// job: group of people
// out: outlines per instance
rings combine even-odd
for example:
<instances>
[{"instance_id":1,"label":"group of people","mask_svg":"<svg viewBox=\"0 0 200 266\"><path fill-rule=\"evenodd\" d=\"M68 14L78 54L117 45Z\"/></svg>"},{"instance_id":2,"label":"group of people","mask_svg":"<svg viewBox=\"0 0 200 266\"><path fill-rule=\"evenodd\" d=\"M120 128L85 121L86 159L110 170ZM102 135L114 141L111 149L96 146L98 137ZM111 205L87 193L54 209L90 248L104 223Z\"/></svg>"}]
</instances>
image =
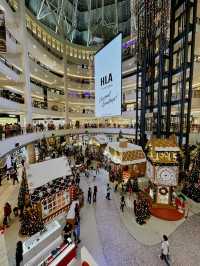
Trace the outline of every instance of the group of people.
<instances>
[{"instance_id":1,"label":"group of people","mask_svg":"<svg viewBox=\"0 0 200 266\"><path fill-rule=\"evenodd\" d=\"M88 188L87 201L89 204L93 203L91 202L96 203L97 198L97 194L98 188L97 190L97 185L94 185L93 192L91 187Z\"/></svg>"},{"instance_id":2,"label":"group of people","mask_svg":"<svg viewBox=\"0 0 200 266\"><path fill-rule=\"evenodd\" d=\"M22 134L22 129L20 124L18 123L10 124L6 123L5 125L0 124L0 139L1 141L3 137L3 133L5 137L6 138Z\"/></svg>"}]
</instances>

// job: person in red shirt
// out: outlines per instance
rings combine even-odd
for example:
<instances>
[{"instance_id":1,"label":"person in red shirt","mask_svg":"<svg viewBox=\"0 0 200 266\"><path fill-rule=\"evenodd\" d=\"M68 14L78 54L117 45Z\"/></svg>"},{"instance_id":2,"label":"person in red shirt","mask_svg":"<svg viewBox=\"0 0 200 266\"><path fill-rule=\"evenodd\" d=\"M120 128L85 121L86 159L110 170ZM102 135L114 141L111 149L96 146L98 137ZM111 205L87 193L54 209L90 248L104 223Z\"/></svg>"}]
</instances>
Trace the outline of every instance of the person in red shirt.
<instances>
[{"instance_id":1,"label":"person in red shirt","mask_svg":"<svg viewBox=\"0 0 200 266\"><path fill-rule=\"evenodd\" d=\"M4 219L6 224L7 222L7 226L10 221L10 217L12 210L10 205L7 201L7 203L5 203L4 210Z\"/></svg>"}]
</instances>

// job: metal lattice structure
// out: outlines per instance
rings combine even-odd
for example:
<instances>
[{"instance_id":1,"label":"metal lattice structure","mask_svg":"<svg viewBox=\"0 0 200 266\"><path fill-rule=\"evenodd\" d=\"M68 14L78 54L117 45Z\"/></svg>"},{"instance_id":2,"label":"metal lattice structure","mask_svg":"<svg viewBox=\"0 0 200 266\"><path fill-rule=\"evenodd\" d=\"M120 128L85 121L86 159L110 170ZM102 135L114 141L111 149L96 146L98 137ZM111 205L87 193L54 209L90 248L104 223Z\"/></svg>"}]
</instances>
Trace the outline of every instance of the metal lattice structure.
<instances>
[{"instance_id":1,"label":"metal lattice structure","mask_svg":"<svg viewBox=\"0 0 200 266\"><path fill-rule=\"evenodd\" d=\"M130 4L131 0L26 0L26 5L36 17L39 20L55 32L58 33L60 26L63 27L63 31L65 34L66 39L76 43L83 44L89 46L101 42L105 42L113 37L118 31L122 32L124 37L130 35L130 25L131 21Z\"/></svg>"},{"instance_id":2,"label":"metal lattice structure","mask_svg":"<svg viewBox=\"0 0 200 266\"><path fill-rule=\"evenodd\" d=\"M195 35L197 0L147 0L139 1L137 3L138 23L137 80L137 88L136 95L137 99L136 114L136 139L144 148L147 133L151 132L159 138L164 137L169 137L170 134L176 134L180 146L189 144L190 122L191 103L194 54ZM186 154L186 166L189 161L188 154Z\"/></svg>"}]
</instances>

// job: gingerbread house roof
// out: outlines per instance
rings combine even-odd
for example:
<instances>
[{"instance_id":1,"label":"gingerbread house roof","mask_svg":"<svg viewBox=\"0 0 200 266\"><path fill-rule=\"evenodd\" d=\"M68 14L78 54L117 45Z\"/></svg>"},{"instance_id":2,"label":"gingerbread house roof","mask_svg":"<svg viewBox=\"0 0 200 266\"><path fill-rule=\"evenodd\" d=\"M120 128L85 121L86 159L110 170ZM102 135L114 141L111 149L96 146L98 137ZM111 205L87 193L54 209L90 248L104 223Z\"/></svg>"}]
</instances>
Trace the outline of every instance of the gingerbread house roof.
<instances>
[{"instance_id":1,"label":"gingerbread house roof","mask_svg":"<svg viewBox=\"0 0 200 266\"><path fill-rule=\"evenodd\" d=\"M147 147L151 146L153 148L151 149L158 152L161 151L180 151L180 149L177 144L176 137L177 136L173 135L172 136L166 139L162 139L153 137L147 142Z\"/></svg>"}]
</instances>

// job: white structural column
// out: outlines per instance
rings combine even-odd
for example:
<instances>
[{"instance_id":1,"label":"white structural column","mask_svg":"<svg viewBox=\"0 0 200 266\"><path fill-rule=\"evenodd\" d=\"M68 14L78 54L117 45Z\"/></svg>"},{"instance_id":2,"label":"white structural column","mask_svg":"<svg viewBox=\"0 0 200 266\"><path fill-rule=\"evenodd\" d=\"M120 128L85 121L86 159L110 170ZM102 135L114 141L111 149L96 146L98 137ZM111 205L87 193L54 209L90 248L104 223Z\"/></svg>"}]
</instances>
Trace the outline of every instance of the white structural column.
<instances>
[{"instance_id":1,"label":"white structural column","mask_svg":"<svg viewBox=\"0 0 200 266\"><path fill-rule=\"evenodd\" d=\"M65 101L65 123L68 127L69 121L69 106L68 99L69 101L68 96L68 83L67 66L67 62L66 45L65 38L63 38L63 59L64 75L64 85Z\"/></svg>"},{"instance_id":2,"label":"white structural column","mask_svg":"<svg viewBox=\"0 0 200 266\"><path fill-rule=\"evenodd\" d=\"M30 143L32 144L28 144L27 147L28 161L29 164L32 164L36 162L36 157L35 148L34 144Z\"/></svg>"},{"instance_id":3,"label":"white structural column","mask_svg":"<svg viewBox=\"0 0 200 266\"><path fill-rule=\"evenodd\" d=\"M21 43L22 51L21 56L23 73L24 85L24 92L26 111L25 118L26 124L31 123L32 123L32 102L31 93L30 74L30 69L28 53L27 37L27 33L25 17L26 12L25 11L25 0L20 0L19 2L18 0L19 8L19 22L21 34Z\"/></svg>"}]
</instances>

